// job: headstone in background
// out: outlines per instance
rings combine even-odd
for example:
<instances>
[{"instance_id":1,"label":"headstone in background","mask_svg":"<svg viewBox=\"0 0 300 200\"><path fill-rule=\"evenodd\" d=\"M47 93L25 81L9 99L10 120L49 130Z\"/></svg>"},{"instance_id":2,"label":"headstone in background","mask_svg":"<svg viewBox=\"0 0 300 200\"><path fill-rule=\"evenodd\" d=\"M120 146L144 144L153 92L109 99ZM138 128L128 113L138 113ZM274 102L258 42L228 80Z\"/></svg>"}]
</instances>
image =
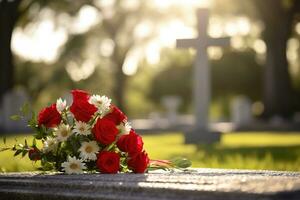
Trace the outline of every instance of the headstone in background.
<instances>
[{"instance_id":1,"label":"headstone in background","mask_svg":"<svg viewBox=\"0 0 300 200\"><path fill-rule=\"evenodd\" d=\"M298 123L300 123L300 112L296 112L293 117L293 122Z\"/></svg>"},{"instance_id":2,"label":"headstone in background","mask_svg":"<svg viewBox=\"0 0 300 200\"><path fill-rule=\"evenodd\" d=\"M0 126L1 124L1 129L6 132L4 133L13 132L20 132L28 130L27 126L25 121L20 120L16 121L11 120L10 118L12 115L19 114L20 108L24 103L29 101L29 97L28 96L24 90L14 90L8 92L4 94L1 105L1 112L0 117L1 121Z\"/></svg>"},{"instance_id":3,"label":"headstone in background","mask_svg":"<svg viewBox=\"0 0 300 200\"><path fill-rule=\"evenodd\" d=\"M274 127L280 127L284 124L288 123L288 121L282 117L278 115L276 115L272 116L269 120L269 124L273 126Z\"/></svg>"},{"instance_id":4,"label":"headstone in background","mask_svg":"<svg viewBox=\"0 0 300 200\"><path fill-rule=\"evenodd\" d=\"M166 96L162 98L161 102L165 109L166 109L167 113L167 119L170 125L171 126L176 125L178 120L178 109L181 103L181 98L177 96Z\"/></svg>"},{"instance_id":5,"label":"headstone in background","mask_svg":"<svg viewBox=\"0 0 300 200\"><path fill-rule=\"evenodd\" d=\"M231 104L231 120L237 127L240 126L248 125L252 122L253 118L252 111L252 104L250 99L244 96L240 96L235 98L234 98Z\"/></svg>"},{"instance_id":6,"label":"headstone in background","mask_svg":"<svg viewBox=\"0 0 300 200\"><path fill-rule=\"evenodd\" d=\"M148 117L148 119L152 122L151 124L156 127L160 127L162 122L162 117L160 113L158 112L151 112Z\"/></svg>"}]
</instances>

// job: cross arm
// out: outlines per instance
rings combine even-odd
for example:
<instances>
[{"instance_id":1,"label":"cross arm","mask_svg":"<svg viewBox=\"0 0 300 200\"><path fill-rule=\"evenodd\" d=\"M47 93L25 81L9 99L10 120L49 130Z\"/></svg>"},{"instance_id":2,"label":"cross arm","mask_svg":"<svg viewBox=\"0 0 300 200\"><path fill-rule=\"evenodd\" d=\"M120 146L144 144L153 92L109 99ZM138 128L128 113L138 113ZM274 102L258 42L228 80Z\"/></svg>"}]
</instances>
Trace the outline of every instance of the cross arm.
<instances>
[{"instance_id":1,"label":"cross arm","mask_svg":"<svg viewBox=\"0 0 300 200\"><path fill-rule=\"evenodd\" d=\"M222 46L220 47L230 46L230 39L229 37L225 37L223 38L209 38L208 41L208 46Z\"/></svg>"},{"instance_id":2,"label":"cross arm","mask_svg":"<svg viewBox=\"0 0 300 200\"><path fill-rule=\"evenodd\" d=\"M196 48L197 46L197 39L177 39L176 42L176 47L179 48Z\"/></svg>"}]
</instances>

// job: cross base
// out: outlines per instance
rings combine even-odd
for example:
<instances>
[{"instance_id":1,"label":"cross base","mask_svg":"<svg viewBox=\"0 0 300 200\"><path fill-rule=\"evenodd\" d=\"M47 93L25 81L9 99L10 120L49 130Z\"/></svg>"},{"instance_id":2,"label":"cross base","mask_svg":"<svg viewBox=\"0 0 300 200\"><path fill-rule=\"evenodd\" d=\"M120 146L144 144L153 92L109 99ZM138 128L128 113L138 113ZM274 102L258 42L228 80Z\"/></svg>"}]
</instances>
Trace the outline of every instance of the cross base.
<instances>
[{"instance_id":1,"label":"cross base","mask_svg":"<svg viewBox=\"0 0 300 200\"><path fill-rule=\"evenodd\" d=\"M213 131L208 130L203 128L195 128L195 129L188 131L185 132L185 144L199 144L203 143L206 144L210 144L221 141L220 140L221 132Z\"/></svg>"}]
</instances>

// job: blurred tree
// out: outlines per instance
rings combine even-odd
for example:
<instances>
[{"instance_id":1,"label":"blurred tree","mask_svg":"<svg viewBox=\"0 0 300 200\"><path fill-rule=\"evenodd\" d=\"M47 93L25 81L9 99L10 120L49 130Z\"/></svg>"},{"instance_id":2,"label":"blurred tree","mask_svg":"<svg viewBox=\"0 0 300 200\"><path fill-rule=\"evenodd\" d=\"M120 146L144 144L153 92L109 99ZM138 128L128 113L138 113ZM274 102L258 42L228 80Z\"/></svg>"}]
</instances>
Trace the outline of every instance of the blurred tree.
<instances>
[{"instance_id":1,"label":"blurred tree","mask_svg":"<svg viewBox=\"0 0 300 200\"><path fill-rule=\"evenodd\" d=\"M193 56L187 51L184 52L180 51L166 49L162 53L161 57L161 61L156 68L160 69L152 80L152 83L150 87L149 94L149 98L158 105L160 105L161 101L164 96L178 96L183 100L182 109L184 110L188 109L189 105L191 104L192 88L192 79L190 78L192 74L192 70Z\"/></svg>"},{"instance_id":2,"label":"blurred tree","mask_svg":"<svg viewBox=\"0 0 300 200\"><path fill-rule=\"evenodd\" d=\"M15 71L14 61L11 48L11 43L12 35L14 28L18 25L25 26L29 22L33 20L35 16L28 13L31 8L35 6L36 10L40 10L41 9L48 4L47 3L52 1L42 0L0 0L0 42L1 46L0 51L0 103L4 93L8 91L13 88L16 82L15 79ZM55 1L61 5L65 2L65 7L67 7L66 1ZM61 12L61 8L57 10ZM72 6L73 8L77 6ZM73 4L75 5L79 3Z\"/></svg>"},{"instance_id":3,"label":"blurred tree","mask_svg":"<svg viewBox=\"0 0 300 200\"><path fill-rule=\"evenodd\" d=\"M149 114L155 112L159 110L159 104L154 103L150 97L149 99L149 92L151 87L152 89L152 79L156 76L157 72L161 70L162 69L154 67L145 60L147 59L143 59L140 63L136 73L134 76L129 77L128 82L128 87L126 91L126 100L128 108L129 108L127 114L132 118L145 118L145 116L149 116Z\"/></svg>"},{"instance_id":4,"label":"blurred tree","mask_svg":"<svg viewBox=\"0 0 300 200\"><path fill-rule=\"evenodd\" d=\"M0 51L0 103L2 97L4 93L12 88L14 83L14 72L12 56L11 47L10 48L11 42L11 38L13 30L14 27L17 21L20 16L18 9L21 0L11 1L7 0L4 0L0 1L0 42L1 46Z\"/></svg>"},{"instance_id":5,"label":"blurred tree","mask_svg":"<svg viewBox=\"0 0 300 200\"><path fill-rule=\"evenodd\" d=\"M128 9L124 8L124 1L116 0L113 7L113 15L108 17L104 17L102 21L101 26L97 27L103 34L105 39L109 39L114 42L114 49L112 54L109 58L110 63L113 68L114 80L114 85L113 92L116 103L122 110L126 112L125 95L125 90L127 83L128 76L123 72L123 66L126 58L132 49L142 45L149 40L154 36L154 30L150 30L153 32L151 34L143 38L136 38L135 33L136 27L141 23L149 20L154 22L158 19L160 20L164 20L165 15L157 10L147 5L145 1L138 2L138 6L133 9ZM105 13L105 9L98 6L97 8L100 13Z\"/></svg>"},{"instance_id":6,"label":"blurred tree","mask_svg":"<svg viewBox=\"0 0 300 200\"><path fill-rule=\"evenodd\" d=\"M261 65L257 62L255 56L256 56L254 51L250 49L247 49L243 51L231 51L225 52L221 59L217 60L212 60L212 89L213 97L217 98L221 98L222 96L226 96L245 95L255 101L262 99L263 73L263 69Z\"/></svg>"},{"instance_id":7,"label":"blurred tree","mask_svg":"<svg viewBox=\"0 0 300 200\"><path fill-rule=\"evenodd\" d=\"M291 85L291 77L288 70L288 63L286 54L287 48L287 41L291 36L292 30L297 20L299 21L300 7L300 0L254 0L256 6L264 24L263 38L266 44L267 48L264 83L264 91L265 116L268 117L275 115L279 115L283 117L290 117L293 113L293 100L295 94Z\"/></svg>"},{"instance_id":8,"label":"blurred tree","mask_svg":"<svg viewBox=\"0 0 300 200\"><path fill-rule=\"evenodd\" d=\"M299 102L300 96L300 47L298 47L297 53L298 57L297 62L297 70L293 75L293 85L295 86L296 90L296 97L294 101L296 106L296 109L299 113L300 109L300 100ZM300 44L300 32L296 33L295 34L295 38L297 38L299 42L298 44Z\"/></svg>"},{"instance_id":9,"label":"blurred tree","mask_svg":"<svg viewBox=\"0 0 300 200\"><path fill-rule=\"evenodd\" d=\"M292 78L289 72L289 66L286 53L287 51L287 41L291 38L293 29L295 25L300 19L300 0L250 0L246 1L234 0L215 0L216 4L215 7L218 12L223 13L225 12L237 15L246 15L254 21L261 21L263 25L262 36L267 48L265 65L264 70L264 82L263 86L264 92L264 105L265 107L263 117L269 118L275 115L278 115L285 118L291 117L296 109L295 102L299 101L295 95L295 87L292 83Z\"/></svg>"},{"instance_id":10,"label":"blurred tree","mask_svg":"<svg viewBox=\"0 0 300 200\"><path fill-rule=\"evenodd\" d=\"M136 1L136 5L131 7L127 5L128 1L120 1L122 0L110 1L112 4L108 9L106 0L91 1L89 0L78 0L71 3L69 0L54 1L48 0L34 0L12 1L5 0L1 2L1 11L2 23L7 23L7 19L13 19L13 23L9 26L5 24L1 26L1 34L4 29L8 33L8 37L4 38L6 46L1 48L3 56L0 55L0 62L6 62L5 66L1 66L1 74L6 79L1 79L1 95L14 85L14 68L10 58L9 62L5 60L8 54L11 55L10 42L13 29L16 25L25 27L31 22L35 22L39 20L39 13L45 9L49 9L56 14L54 18L57 24L61 23L60 16L64 15L65 18L75 18L76 16L85 5L97 10L100 20L88 30L83 32L77 33L68 30L68 38L60 52L61 52L56 62L52 64L48 64L53 70L50 78L46 79L52 83L57 84L64 82L66 79L66 67L71 61L80 67L89 57L92 51L94 58L92 58L96 63L97 68L101 68L101 65L108 65L109 70L103 71L103 74L109 71L114 83L112 86L113 96L117 105L124 110L124 91L126 87L127 78L122 69L125 60L131 50L149 40L155 34L155 30L150 30L150 34L142 38L136 38L135 29L143 22L149 20L155 22L158 18L161 22L164 18L165 14L150 6L145 2ZM108 40L112 43L113 49L111 55L102 56L99 49L102 43ZM40 92L46 87L49 82L38 79L40 82L39 87L35 87L35 94ZM70 86L83 86L77 81L69 78L68 82ZM19 83L24 83L25 80L20 77ZM104 81L98 80L96 84L100 84ZM109 85L112 83L104 83L101 85ZM14 12L17 17L12 17ZM151 24L155 27L155 23Z\"/></svg>"}]
</instances>

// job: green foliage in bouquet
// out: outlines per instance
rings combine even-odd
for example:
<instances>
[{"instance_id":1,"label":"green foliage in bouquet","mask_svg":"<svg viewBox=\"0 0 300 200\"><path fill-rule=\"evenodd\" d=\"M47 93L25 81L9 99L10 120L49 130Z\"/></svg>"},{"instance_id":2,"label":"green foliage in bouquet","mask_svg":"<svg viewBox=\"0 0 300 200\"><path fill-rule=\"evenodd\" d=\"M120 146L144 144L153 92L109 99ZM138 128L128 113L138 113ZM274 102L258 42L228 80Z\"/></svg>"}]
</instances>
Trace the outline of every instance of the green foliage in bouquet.
<instances>
[{"instance_id":1,"label":"green foliage in bouquet","mask_svg":"<svg viewBox=\"0 0 300 200\"><path fill-rule=\"evenodd\" d=\"M146 152L143 148L143 138L134 131L127 120L127 116L117 107L111 103L111 99L105 96L95 95L89 95L86 91L78 90L72 90L73 100L72 104L68 106L66 101L60 98L53 104L41 110L37 116L30 109L27 103L20 109L20 115L15 115L10 118L14 120L26 120L29 127L33 129L34 133L34 138L31 145L25 140L24 144L17 144L12 147L0 149L0 151L11 150L15 152L14 156L21 155L23 158L26 154L33 161L40 161L41 165L40 170L47 171L51 170L62 171L71 174L75 173L92 172L111 173L126 172L143 173L149 170L157 169L186 168L191 166L191 162L185 159L163 160L150 160ZM38 139L43 145L40 149L37 144Z\"/></svg>"}]
</instances>

